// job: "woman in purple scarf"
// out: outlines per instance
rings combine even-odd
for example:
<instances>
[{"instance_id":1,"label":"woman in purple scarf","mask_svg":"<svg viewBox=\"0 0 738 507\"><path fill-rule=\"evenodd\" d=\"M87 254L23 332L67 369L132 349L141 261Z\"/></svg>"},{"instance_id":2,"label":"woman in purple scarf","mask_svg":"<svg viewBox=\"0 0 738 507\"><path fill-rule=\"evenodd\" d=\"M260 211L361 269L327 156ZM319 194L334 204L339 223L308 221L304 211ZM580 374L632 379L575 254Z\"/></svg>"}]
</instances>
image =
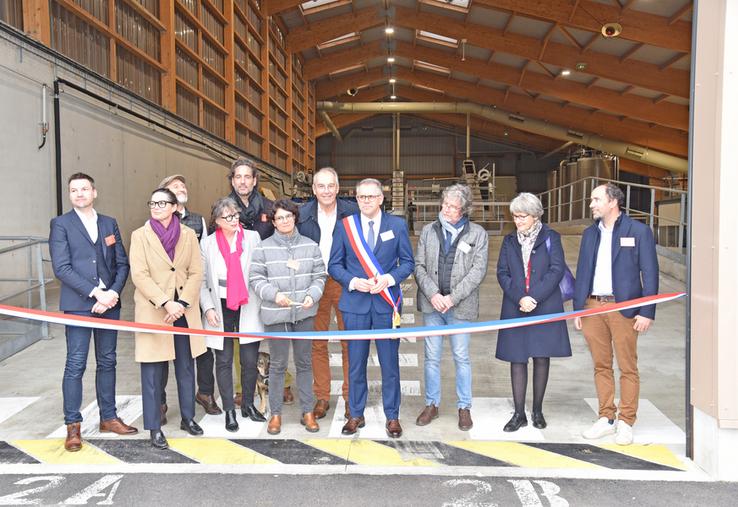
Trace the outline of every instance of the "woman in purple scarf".
<instances>
[{"instance_id":1,"label":"woman in purple scarf","mask_svg":"<svg viewBox=\"0 0 738 507\"><path fill-rule=\"evenodd\" d=\"M199 246L194 230L180 224L176 197L169 189L156 189L147 203L152 215L146 224L132 233L130 252L131 278L135 286L135 322L195 329L202 329L199 305L199 296L203 273ZM202 435L203 431L194 420L195 388L194 363L193 358L205 352L204 337L180 334L136 332L135 337L135 360L141 364L141 370L144 428L150 430L151 445L164 450L169 445L161 429L161 415L160 408L162 377L166 361L174 360L181 419L180 428L192 435Z\"/></svg>"}]
</instances>

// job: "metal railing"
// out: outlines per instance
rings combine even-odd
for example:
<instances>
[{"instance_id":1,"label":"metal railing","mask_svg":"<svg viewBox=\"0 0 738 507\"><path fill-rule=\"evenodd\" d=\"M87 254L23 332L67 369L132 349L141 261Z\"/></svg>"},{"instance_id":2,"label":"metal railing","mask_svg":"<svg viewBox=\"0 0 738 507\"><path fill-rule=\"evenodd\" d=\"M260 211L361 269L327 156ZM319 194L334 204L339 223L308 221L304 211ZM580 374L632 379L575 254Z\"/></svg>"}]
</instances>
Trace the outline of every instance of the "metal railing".
<instances>
[{"instance_id":1,"label":"metal railing","mask_svg":"<svg viewBox=\"0 0 738 507\"><path fill-rule=\"evenodd\" d=\"M475 202L470 216L473 221L481 226L486 230L494 234L501 234L506 223L509 223L509 219L506 219L506 212L509 207L510 202ZM440 205L438 200L428 201L417 201L413 201L414 207L412 219L414 223L419 225L435 221L440 210ZM420 228L415 227L416 234Z\"/></svg>"},{"instance_id":2,"label":"metal railing","mask_svg":"<svg viewBox=\"0 0 738 507\"><path fill-rule=\"evenodd\" d=\"M687 191L676 189L606 179L597 177L588 177L538 194L544 208L547 223L553 223L587 219L590 215L588 204L591 193L596 186L609 182L616 184L625 191L625 211L632 218L643 222L651 228L658 244L665 247L676 247L683 250L685 243L685 233L687 225Z\"/></svg>"},{"instance_id":3,"label":"metal railing","mask_svg":"<svg viewBox=\"0 0 738 507\"><path fill-rule=\"evenodd\" d=\"M42 310L47 310L46 286L54 279L46 274L45 265L50 264L49 256L44 257L44 253L48 250L48 242L46 238L23 236L0 236L0 245L11 243L0 248L0 303L13 303L30 308L38 307ZM11 338L0 342L0 359L7 357L36 341L49 338L49 323L18 322L4 319L0 321L0 338Z\"/></svg>"}]
</instances>

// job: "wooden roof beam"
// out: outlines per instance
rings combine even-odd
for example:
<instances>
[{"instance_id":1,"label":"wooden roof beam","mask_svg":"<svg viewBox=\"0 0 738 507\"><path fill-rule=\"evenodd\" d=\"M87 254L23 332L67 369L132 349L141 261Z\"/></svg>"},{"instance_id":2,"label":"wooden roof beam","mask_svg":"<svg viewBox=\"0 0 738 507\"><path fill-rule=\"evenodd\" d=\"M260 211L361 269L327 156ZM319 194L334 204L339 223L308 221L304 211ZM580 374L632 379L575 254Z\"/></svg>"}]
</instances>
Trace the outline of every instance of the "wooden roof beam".
<instances>
[{"instance_id":1,"label":"wooden roof beam","mask_svg":"<svg viewBox=\"0 0 738 507\"><path fill-rule=\"evenodd\" d=\"M572 14L571 2L567 0L550 0L546 2L535 2L528 0L475 0L474 5L512 11L519 15L560 23L579 29L599 33L603 23L618 21L624 28L619 37L624 39L688 53L691 49L691 23L679 21L670 24L668 18L640 11L622 10L617 7L589 0L582 0Z\"/></svg>"},{"instance_id":2,"label":"wooden roof beam","mask_svg":"<svg viewBox=\"0 0 738 507\"><path fill-rule=\"evenodd\" d=\"M305 0L268 0L266 1L262 1L262 10L266 16L271 16L281 12L289 10L300 6Z\"/></svg>"},{"instance_id":3,"label":"wooden roof beam","mask_svg":"<svg viewBox=\"0 0 738 507\"><path fill-rule=\"evenodd\" d=\"M316 83L315 88L316 97L320 100L325 100L342 95L350 88L358 88L378 82L389 78L384 74L384 69L381 67L377 67L366 72L353 74L333 80L325 80Z\"/></svg>"},{"instance_id":4,"label":"wooden roof beam","mask_svg":"<svg viewBox=\"0 0 738 507\"><path fill-rule=\"evenodd\" d=\"M370 7L352 12L326 18L308 25L292 29L287 35L287 47L290 52L295 53L352 32L359 32L365 29L384 24L384 18L381 14L381 9Z\"/></svg>"},{"instance_id":5,"label":"wooden roof beam","mask_svg":"<svg viewBox=\"0 0 738 507\"><path fill-rule=\"evenodd\" d=\"M383 54L384 50L383 41L377 41L367 44L356 47L356 46L331 53L321 58L316 58L308 60L303 67L303 77L307 80L313 80L330 74L334 72L356 63L362 63Z\"/></svg>"},{"instance_id":6,"label":"wooden roof beam","mask_svg":"<svg viewBox=\"0 0 738 507\"><path fill-rule=\"evenodd\" d=\"M582 49L582 46L573 36L566 28L559 24L557 26L559 30L572 44L574 46L580 50Z\"/></svg>"},{"instance_id":7,"label":"wooden roof beam","mask_svg":"<svg viewBox=\"0 0 738 507\"><path fill-rule=\"evenodd\" d=\"M685 15L693 9L693 0L687 0L687 2L671 16L670 16L668 20L668 24L671 25L675 23Z\"/></svg>"},{"instance_id":8,"label":"wooden roof beam","mask_svg":"<svg viewBox=\"0 0 738 507\"><path fill-rule=\"evenodd\" d=\"M689 72L673 69L660 70L656 65L640 62L630 61L620 62L617 56L600 53L588 52L585 57L576 49L566 44L550 42L541 61L545 63L566 68L575 68L576 63L584 61L587 65L587 73L592 75L617 81L627 80L630 84L684 98L689 98ZM513 33L504 34L501 30L478 24L470 23L464 24L448 17L428 12L421 12L395 5L395 25L413 29L424 29L460 40L465 37L471 45L508 53L530 60L537 60L543 44L538 39Z\"/></svg>"}]
</instances>

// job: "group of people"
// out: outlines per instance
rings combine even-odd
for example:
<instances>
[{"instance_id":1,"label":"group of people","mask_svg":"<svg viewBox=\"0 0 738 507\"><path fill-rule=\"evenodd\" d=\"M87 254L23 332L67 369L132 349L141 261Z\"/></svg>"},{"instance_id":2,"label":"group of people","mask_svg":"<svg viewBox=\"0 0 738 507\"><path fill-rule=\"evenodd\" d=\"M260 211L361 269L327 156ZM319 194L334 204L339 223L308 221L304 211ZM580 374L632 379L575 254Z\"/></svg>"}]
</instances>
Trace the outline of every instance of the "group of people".
<instances>
[{"instance_id":1,"label":"group of people","mask_svg":"<svg viewBox=\"0 0 738 507\"><path fill-rule=\"evenodd\" d=\"M228 177L234 191L213 203L209 222L186 208L188 196L185 178L177 174L164 179L146 203L151 217L131 235L129 260L115 219L95 213L94 202L97 195L93 178L80 172L68 178L71 211L52 220L49 242L54 272L61 284L60 310L70 314L107 319L120 318L120 294L129 275L134 285L135 321L144 324L237 333L275 333L280 337L267 340L270 356L268 434L280 434L290 345L292 350L302 426L314 433L330 408L331 377L327 339L289 339L290 332L328 331L333 311L340 331L399 328L403 299L400 284L414 273L418 288L417 305L426 326L440 327L462 325L479 319L480 286L487 274L488 233L471 219L472 199L469 187L457 183L443 190L438 218L423 228L414 253L404 218L383 212L382 183L369 177L356 184L356 202L339 198L339 176L332 167L322 168L313 175L314 199L300 206L288 199L268 200L258 189L258 172L252 159L240 158L232 164ZM237 432L236 404L241 406L241 417L264 423L268 418L253 405L260 341L254 338L172 333L151 330L135 332L135 360L140 363L144 426L155 448L169 447L161 427L167 423L166 389L169 360L174 362L182 429L194 436L204 432L194 419L196 402L211 414L221 413L214 396L216 379L223 407L225 429ZM596 222L582 236L573 307L580 310L658 292L658 267L651 230L623 214L623 193L613 184L594 188L590 207ZM509 205L517 229L503 239L496 274L503 292L502 319L561 312L564 302L559 286L566 268L560 235L541 222L542 205L535 195L522 192ZM583 436L594 439L617 432L616 443L630 444L638 402L637 336L648 328L655 314L650 306L577 319L592 352L600 418ZM115 403L116 331L67 325L67 357L62 386L68 452L81 449L82 380L93 335L97 367L96 386L101 431L127 435L139 431L118 418ZM529 359L533 362L532 425L546 428L542 407L551 358L572 355L566 324L557 322L502 330L498 334L496 357L510 363L515 411L503 431L515 431L528 424L525 406ZM365 425L364 412L368 398L367 364L371 339L341 340L345 407L343 434L352 435ZM374 339L381 370L381 390L388 437L401 437L399 338ZM459 430L473 428L470 333L449 335L454 362ZM440 416L442 336L424 339L425 406L415 421L421 427ZM613 349L621 371L619 408L614 405Z\"/></svg>"}]
</instances>

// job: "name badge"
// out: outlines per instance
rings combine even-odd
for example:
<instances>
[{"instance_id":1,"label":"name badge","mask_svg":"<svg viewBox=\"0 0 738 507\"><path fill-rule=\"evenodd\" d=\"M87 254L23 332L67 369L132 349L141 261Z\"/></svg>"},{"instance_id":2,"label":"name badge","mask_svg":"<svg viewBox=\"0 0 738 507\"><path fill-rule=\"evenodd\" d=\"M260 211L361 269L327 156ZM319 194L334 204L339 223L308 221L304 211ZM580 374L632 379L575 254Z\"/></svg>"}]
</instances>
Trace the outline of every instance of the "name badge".
<instances>
[{"instance_id":1,"label":"name badge","mask_svg":"<svg viewBox=\"0 0 738 507\"><path fill-rule=\"evenodd\" d=\"M106 236L104 239L106 246L111 246L115 244L116 243L116 239L114 235L111 234L111 235Z\"/></svg>"},{"instance_id":2,"label":"name badge","mask_svg":"<svg viewBox=\"0 0 738 507\"><path fill-rule=\"evenodd\" d=\"M471 247L469 244L462 240L457 245L457 249L462 251L465 254L470 252L471 251Z\"/></svg>"},{"instance_id":3,"label":"name badge","mask_svg":"<svg viewBox=\"0 0 738 507\"><path fill-rule=\"evenodd\" d=\"M623 247L635 247L635 238L633 237L622 237L620 240L620 246Z\"/></svg>"},{"instance_id":4,"label":"name badge","mask_svg":"<svg viewBox=\"0 0 738 507\"><path fill-rule=\"evenodd\" d=\"M387 230L389 231L382 232L380 235L381 240L386 242L395 238L394 234L392 230Z\"/></svg>"},{"instance_id":5,"label":"name badge","mask_svg":"<svg viewBox=\"0 0 738 507\"><path fill-rule=\"evenodd\" d=\"M294 259L289 259L286 263L286 265L289 269L296 270L299 268L299 261L298 261Z\"/></svg>"}]
</instances>

